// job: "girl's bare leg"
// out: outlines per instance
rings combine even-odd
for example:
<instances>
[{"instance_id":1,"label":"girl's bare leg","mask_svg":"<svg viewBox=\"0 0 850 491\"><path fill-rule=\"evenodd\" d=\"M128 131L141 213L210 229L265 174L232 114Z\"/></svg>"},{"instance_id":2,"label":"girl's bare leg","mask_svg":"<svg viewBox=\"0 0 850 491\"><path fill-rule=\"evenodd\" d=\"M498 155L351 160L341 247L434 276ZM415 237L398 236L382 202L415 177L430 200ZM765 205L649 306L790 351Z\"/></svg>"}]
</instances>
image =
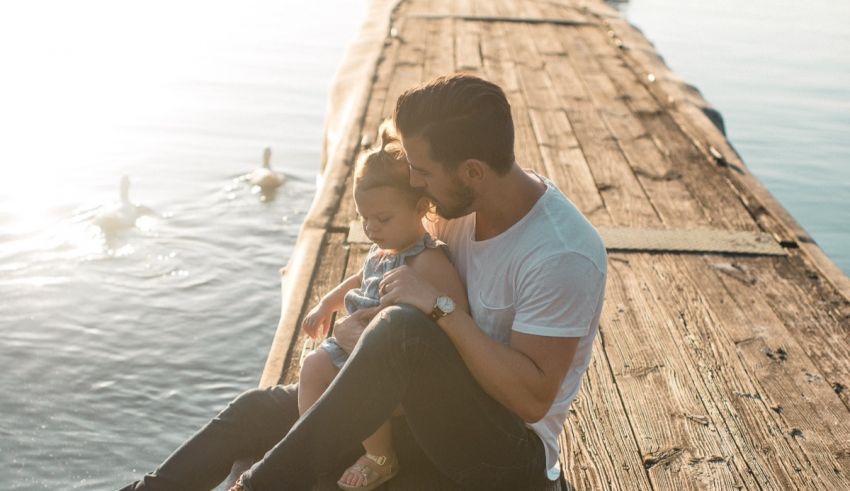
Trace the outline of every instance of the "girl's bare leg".
<instances>
[{"instance_id":1,"label":"girl's bare leg","mask_svg":"<svg viewBox=\"0 0 850 491\"><path fill-rule=\"evenodd\" d=\"M363 443L364 447L369 454L376 456L381 456L394 457L395 454L392 442L391 423L388 421L382 425L371 435L365 439Z\"/></svg>"},{"instance_id":2,"label":"girl's bare leg","mask_svg":"<svg viewBox=\"0 0 850 491\"><path fill-rule=\"evenodd\" d=\"M333 364L330 356L326 351L319 349L306 356L302 365L299 382L298 393L298 402L299 414L303 415L319 398L325 391L339 371Z\"/></svg>"}]
</instances>

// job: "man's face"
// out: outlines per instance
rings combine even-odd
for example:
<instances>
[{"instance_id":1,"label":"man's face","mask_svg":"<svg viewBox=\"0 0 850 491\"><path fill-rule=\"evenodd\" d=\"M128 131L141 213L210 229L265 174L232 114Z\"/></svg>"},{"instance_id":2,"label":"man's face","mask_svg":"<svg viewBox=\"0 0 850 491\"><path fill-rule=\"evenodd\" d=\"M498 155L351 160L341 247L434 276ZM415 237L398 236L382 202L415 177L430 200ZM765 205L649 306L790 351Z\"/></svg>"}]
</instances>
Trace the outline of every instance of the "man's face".
<instances>
[{"instance_id":1,"label":"man's face","mask_svg":"<svg viewBox=\"0 0 850 491\"><path fill-rule=\"evenodd\" d=\"M474 190L463 182L457 172L447 172L442 164L431 159L429 143L423 138L419 136L408 138L402 136L401 140L409 165L411 187L421 188L435 206L437 212L441 217L449 219L465 216L473 211L472 206L476 196Z\"/></svg>"}]
</instances>

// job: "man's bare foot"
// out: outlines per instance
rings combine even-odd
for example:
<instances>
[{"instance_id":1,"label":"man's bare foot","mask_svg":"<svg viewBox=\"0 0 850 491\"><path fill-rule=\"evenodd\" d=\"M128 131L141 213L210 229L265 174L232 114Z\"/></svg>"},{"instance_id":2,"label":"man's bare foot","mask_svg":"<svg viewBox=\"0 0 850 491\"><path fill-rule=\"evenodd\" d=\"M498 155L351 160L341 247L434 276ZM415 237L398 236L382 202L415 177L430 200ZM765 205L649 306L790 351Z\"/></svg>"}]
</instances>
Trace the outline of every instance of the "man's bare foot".
<instances>
[{"instance_id":1,"label":"man's bare foot","mask_svg":"<svg viewBox=\"0 0 850 491\"><path fill-rule=\"evenodd\" d=\"M373 490L385 482L395 477L399 470L397 459L395 455L385 456L377 456L366 454L359 458L356 462L345 471L342 476L337 482L338 486L345 491L368 491Z\"/></svg>"}]
</instances>

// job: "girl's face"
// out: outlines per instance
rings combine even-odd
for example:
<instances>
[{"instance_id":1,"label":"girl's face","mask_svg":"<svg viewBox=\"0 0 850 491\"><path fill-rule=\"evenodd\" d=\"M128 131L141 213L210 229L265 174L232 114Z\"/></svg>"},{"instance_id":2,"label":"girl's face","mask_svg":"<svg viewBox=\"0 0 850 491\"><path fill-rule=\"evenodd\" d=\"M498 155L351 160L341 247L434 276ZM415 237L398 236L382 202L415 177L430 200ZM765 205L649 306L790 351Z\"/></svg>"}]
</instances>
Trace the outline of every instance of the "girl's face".
<instances>
[{"instance_id":1,"label":"girl's face","mask_svg":"<svg viewBox=\"0 0 850 491\"><path fill-rule=\"evenodd\" d=\"M402 250L423 236L424 230L422 223L422 219L428 208L428 201L424 198L420 199L416 206L411 206L408 197L401 191L388 185L364 190L355 189L354 196L356 206L364 232L370 240L382 249L395 251Z\"/></svg>"}]
</instances>

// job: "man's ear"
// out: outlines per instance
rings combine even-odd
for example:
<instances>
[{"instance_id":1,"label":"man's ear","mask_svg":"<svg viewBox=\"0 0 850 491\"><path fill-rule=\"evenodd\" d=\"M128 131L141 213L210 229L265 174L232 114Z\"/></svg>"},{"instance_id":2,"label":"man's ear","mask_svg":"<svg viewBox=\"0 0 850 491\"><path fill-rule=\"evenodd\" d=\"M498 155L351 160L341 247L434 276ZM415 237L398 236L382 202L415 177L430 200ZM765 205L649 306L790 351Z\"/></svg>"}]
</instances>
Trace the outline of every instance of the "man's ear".
<instances>
[{"instance_id":1,"label":"man's ear","mask_svg":"<svg viewBox=\"0 0 850 491\"><path fill-rule=\"evenodd\" d=\"M461 170L463 177L470 181L480 181L484 179L489 169L488 165L483 161L475 159L468 159L461 163Z\"/></svg>"}]
</instances>

